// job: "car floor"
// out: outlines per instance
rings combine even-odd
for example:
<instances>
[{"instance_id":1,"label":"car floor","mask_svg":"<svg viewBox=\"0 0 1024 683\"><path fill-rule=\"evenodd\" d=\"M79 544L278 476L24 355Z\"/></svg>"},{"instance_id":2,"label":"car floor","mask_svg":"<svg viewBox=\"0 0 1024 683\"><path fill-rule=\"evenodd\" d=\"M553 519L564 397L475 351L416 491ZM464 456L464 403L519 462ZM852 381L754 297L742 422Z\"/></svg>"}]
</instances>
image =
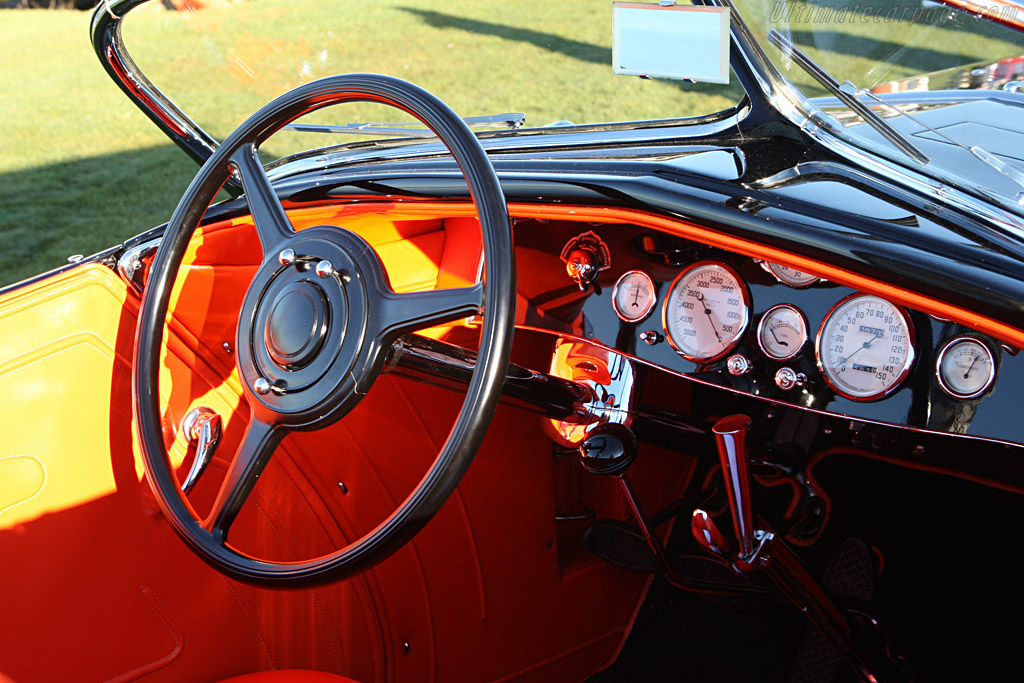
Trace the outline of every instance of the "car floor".
<instances>
[{"instance_id":1,"label":"car floor","mask_svg":"<svg viewBox=\"0 0 1024 683\"><path fill-rule=\"evenodd\" d=\"M939 474L915 471L852 456L824 463L815 472L832 497L833 516L820 542L800 553L813 574L827 577L839 549L855 545L869 550L873 599L865 606L881 623L909 681L986 680L1014 667L1024 599L1015 587L1012 530L1024 511L1023 496ZM721 681L783 681L793 683L857 681L857 677L828 645L811 653L808 621L790 604L757 599L707 597L681 591L660 578L655 580L624 648L614 665L590 679L591 683L682 681L715 683ZM696 553L687 524L677 521L668 554Z\"/></svg>"}]
</instances>

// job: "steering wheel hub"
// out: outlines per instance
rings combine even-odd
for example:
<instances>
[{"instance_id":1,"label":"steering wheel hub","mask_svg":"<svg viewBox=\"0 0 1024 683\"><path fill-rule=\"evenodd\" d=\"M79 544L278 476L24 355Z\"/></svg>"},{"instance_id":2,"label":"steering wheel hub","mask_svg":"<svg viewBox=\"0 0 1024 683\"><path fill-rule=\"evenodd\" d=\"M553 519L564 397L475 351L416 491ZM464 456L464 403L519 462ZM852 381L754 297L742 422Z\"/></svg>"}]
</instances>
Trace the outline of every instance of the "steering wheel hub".
<instances>
[{"instance_id":1,"label":"steering wheel hub","mask_svg":"<svg viewBox=\"0 0 1024 683\"><path fill-rule=\"evenodd\" d=\"M301 256L292 263L282 264L275 258L266 259L256 274L243 302L237 334L237 354L241 375L251 389L262 378L275 388L274 392L256 395L258 401L293 425L308 424L336 409L340 401L350 408L360 397L355 391L360 383L368 384L365 333L370 316L368 284L379 278L379 261L370 247L358 236L333 226L319 226L302 231L288 242L288 247ZM325 259L338 266L329 277L318 276L315 266Z\"/></svg>"},{"instance_id":2,"label":"steering wheel hub","mask_svg":"<svg viewBox=\"0 0 1024 683\"><path fill-rule=\"evenodd\" d=\"M318 284L306 279L288 286L270 305L270 310L264 330L264 340L270 357L282 368L288 370L302 369L314 359L322 347L329 323L329 316L325 292Z\"/></svg>"}]
</instances>

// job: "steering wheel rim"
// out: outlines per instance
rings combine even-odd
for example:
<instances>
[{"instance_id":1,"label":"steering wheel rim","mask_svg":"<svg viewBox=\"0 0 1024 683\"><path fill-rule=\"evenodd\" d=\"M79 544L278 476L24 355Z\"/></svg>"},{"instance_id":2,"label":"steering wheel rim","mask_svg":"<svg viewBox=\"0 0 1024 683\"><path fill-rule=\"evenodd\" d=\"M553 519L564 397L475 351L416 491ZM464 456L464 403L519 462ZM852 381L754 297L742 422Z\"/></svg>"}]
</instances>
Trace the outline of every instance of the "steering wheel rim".
<instances>
[{"instance_id":1,"label":"steering wheel rim","mask_svg":"<svg viewBox=\"0 0 1024 683\"><path fill-rule=\"evenodd\" d=\"M477 138L451 109L430 92L403 80L374 74L345 74L307 83L271 101L235 130L203 165L174 212L150 270L139 313L132 374L133 408L145 471L159 507L176 532L195 553L224 574L246 582L270 586L305 586L337 580L370 568L409 541L445 502L470 464L496 408L509 359L514 323L515 264L507 209L497 176ZM479 355L462 407L442 450L418 485L390 516L363 537L327 555L297 562L268 561L244 554L226 543L231 523L286 431L321 428L341 418L359 401L382 368L388 348L400 334L469 315L484 309ZM410 294L393 293L376 252L358 236L331 225L294 231L259 162L256 149L277 130L310 111L348 101L374 102L397 107L422 121L448 147L464 175L479 216L485 255L485 284L462 289ZM209 516L200 521L177 482L162 436L158 387L160 348L173 283L188 244L208 205L233 172L240 175L263 251L263 260L242 304L235 358L252 416ZM309 276L324 258L303 254L308 250L327 252L335 259L322 283ZM296 390L287 385L294 371L312 378L327 365L327 371ZM294 320L303 331L311 318L313 331L304 342L288 335ZM305 300L305 317L277 313ZM296 352L304 365L289 365Z\"/></svg>"}]
</instances>

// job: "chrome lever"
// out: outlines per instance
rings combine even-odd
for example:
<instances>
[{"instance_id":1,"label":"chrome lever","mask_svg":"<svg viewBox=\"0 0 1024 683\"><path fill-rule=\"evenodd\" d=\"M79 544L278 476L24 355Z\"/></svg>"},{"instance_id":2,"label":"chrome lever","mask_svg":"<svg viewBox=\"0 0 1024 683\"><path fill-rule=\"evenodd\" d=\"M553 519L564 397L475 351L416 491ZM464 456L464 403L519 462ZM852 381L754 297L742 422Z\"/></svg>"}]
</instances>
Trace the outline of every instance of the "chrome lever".
<instances>
[{"instance_id":1,"label":"chrome lever","mask_svg":"<svg viewBox=\"0 0 1024 683\"><path fill-rule=\"evenodd\" d=\"M718 420L713 427L735 531L740 548L730 561L727 542L710 516L700 509L695 510L691 519L691 530L695 539L709 552L729 562L734 571L745 573L762 570L775 585L837 649L854 671L867 681L897 681L906 679L885 653L863 645L845 615L836 605L823 587L810 573L790 546L762 523L762 529L755 529L750 492L750 479L745 439L752 420L746 415L736 414Z\"/></svg>"},{"instance_id":2,"label":"chrome lever","mask_svg":"<svg viewBox=\"0 0 1024 683\"><path fill-rule=\"evenodd\" d=\"M182 486L183 493L188 494L208 465L212 457L221 436L221 417L211 409L206 407L197 407L190 411L182 421L182 430L190 445L195 447L195 458Z\"/></svg>"},{"instance_id":3,"label":"chrome lever","mask_svg":"<svg viewBox=\"0 0 1024 683\"><path fill-rule=\"evenodd\" d=\"M739 545L739 559L744 560L749 558L754 550L754 535L753 516L751 505L749 468L745 440L751 421L747 415L738 414L719 419L712 428L716 441L723 476L733 520L735 534Z\"/></svg>"}]
</instances>

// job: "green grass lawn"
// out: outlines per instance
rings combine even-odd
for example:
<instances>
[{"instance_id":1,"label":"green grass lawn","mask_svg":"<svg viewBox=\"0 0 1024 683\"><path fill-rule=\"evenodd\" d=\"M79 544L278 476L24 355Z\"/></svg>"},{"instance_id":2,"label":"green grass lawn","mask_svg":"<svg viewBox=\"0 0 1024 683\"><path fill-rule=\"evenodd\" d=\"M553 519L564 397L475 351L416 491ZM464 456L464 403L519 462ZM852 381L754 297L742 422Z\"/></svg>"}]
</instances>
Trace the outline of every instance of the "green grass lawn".
<instances>
[{"instance_id":1,"label":"green grass lawn","mask_svg":"<svg viewBox=\"0 0 1024 683\"><path fill-rule=\"evenodd\" d=\"M4 138L0 157L0 284L16 281L66 262L68 254L91 253L166 220L195 169L123 96L107 78L91 50L88 37L89 15L85 12L0 10L0 129Z\"/></svg>"},{"instance_id":2,"label":"green grass lawn","mask_svg":"<svg viewBox=\"0 0 1024 683\"><path fill-rule=\"evenodd\" d=\"M463 116L523 111L531 127L566 119L577 123L682 116L721 110L740 98L739 86L720 87L612 76L610 0L360 0L251 0L241 5L186 15L164 11L138 10L124 22L128 49L150 78L218 139L264 103L295 85L332 72L373 71L403 77L434 91ZM110 82L90 47L88 12L0 9L0 125L4 146L0 156L0 286L65 263L68 254L92 253L166 221L196 169ZM868 59L899 49L901 27L852 22L841 26L797 26L796 41L813 38L821 48L815 55L842 75L853 75ZM1014 43L971 40L942 26L916 37L920 64L871 76L884 81L1014 50ZM317 120L330 122L402 120L395 112L370 105L348 104L313 115ZM273 155L354 139L288 133L267 146Z\"/></svg>"},{"instance_id":3,"label":"green grass lawn","mask_svg":"<svg viewBox=\"0 0 1024 683\"><path fill-rule=\"evenodd\" d=\"M136 11L124 23L129 50L152 80L219 139L258 107L292 86L329 73L366 70L400 76L435 91L463 116L524 111L531 126L560 120L597 121L703 113L726 107L741 96L736 85L719 95L711 87L611 77L610 2L522 0L512 3L460 0L414 1L325 3L306 0L252 0L237 7L207 10L187 16L161 11ZM0 155L0 286L65 263L68 254L92 253L167 220L196 168L109 81L91 49L88 12L0 9L0 118L5 147ZM334 122L402 119L373 105L345 105L318 116ZM270 146L274 154L344 139L293 134ZM177 45L177 54L168 56L166 45ZM553 59L543 70L530 65Z\"/></svg>"}]
</instances>

